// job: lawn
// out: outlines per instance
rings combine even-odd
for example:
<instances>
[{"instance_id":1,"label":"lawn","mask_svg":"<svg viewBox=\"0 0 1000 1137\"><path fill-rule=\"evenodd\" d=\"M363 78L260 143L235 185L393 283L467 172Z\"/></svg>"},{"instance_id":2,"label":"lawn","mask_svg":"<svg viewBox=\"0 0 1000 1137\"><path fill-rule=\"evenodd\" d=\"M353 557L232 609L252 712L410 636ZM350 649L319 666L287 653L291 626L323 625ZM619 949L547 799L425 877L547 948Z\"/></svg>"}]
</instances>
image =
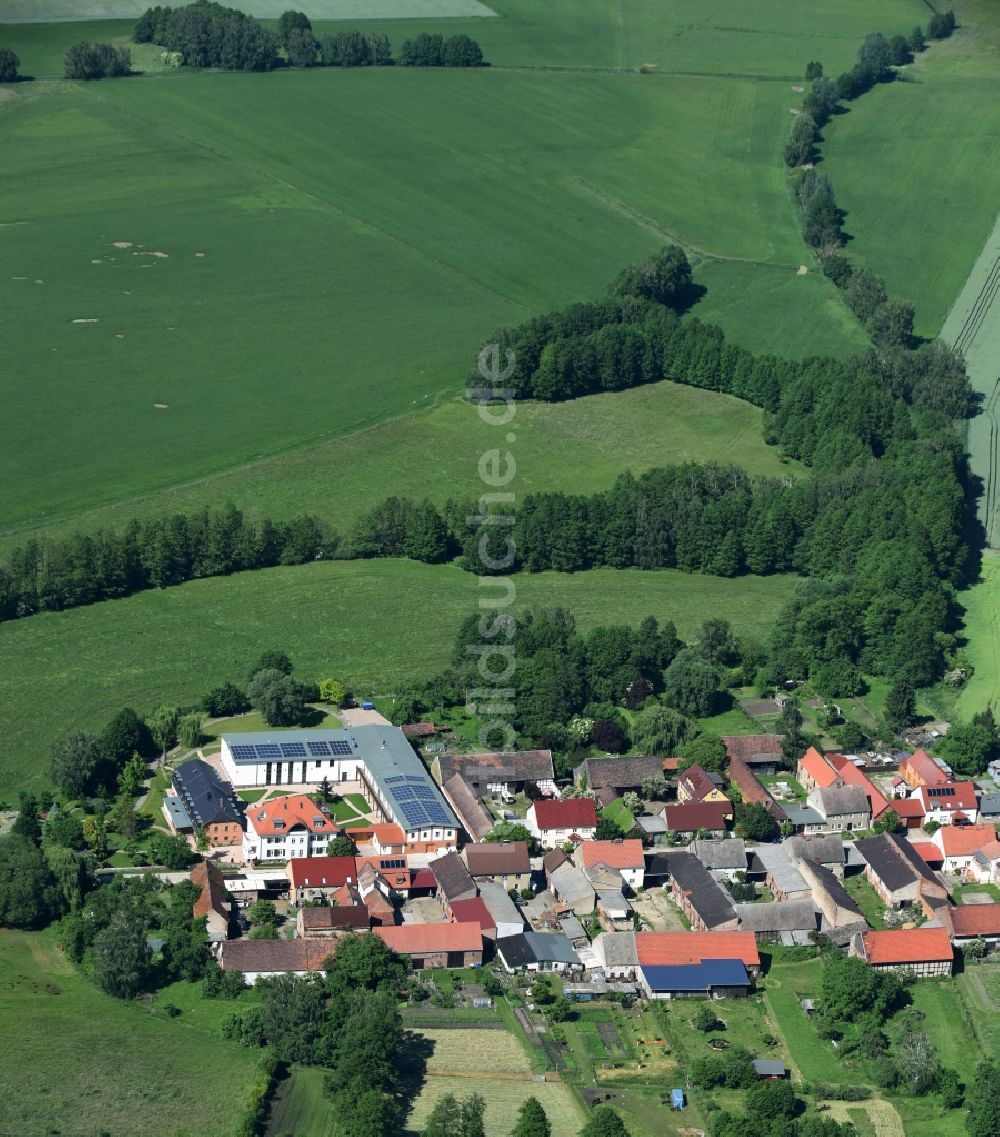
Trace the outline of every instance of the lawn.
<instances>
[{"instance_id":1,"label":"lawn","mask_svg":"<svg viewBox=\"0 0 1000 1137\"><path fill-rule=\"evenodd\" d=\"M883 930L886 926L884 919L885 906L880 899L872 886L862 873L844 879L844 884L846 889L861 909L867 921L874 928Z\"/></svg>"},{"instance_id":2,"label":"lawn","mask_svg":"<svg viewBox=\"0 0 1000 1137\"><path fill-rule=\"evenodd\" d=\"M398 492L443 503L461 493L471 498L483 489L476 467L481 454L497 445L496 428L487 425L464 399L455 398L331 442L323 443L166 491L89 511L81 517L43 525L31 535L60 535L82 527L123 529L131 518L194 511L230 501L245 509L282 517L294 516L305 508L327 519L338 532L348 532L355 518L377 501ZM591 493L607 489L624 468L639 473L652 466L691 461L737 463L752 473L771 476L800 476L800 464L781 460L777 449L763 443L761 411L730 396L664 381L618 393L591 396L559 404L523 403L517 407L517 485L519 495L546 490ZM25 541L23 531L0 536L0 552Z\"/></svg>"},{"instance_id":3,"label":"lawn","mask_svg":"<svg viewBox=\"0 0 1000 1137\"><path fill-rule=\"evenodd\" d=\"M971 677L961 690L957 700L956 711L959 717L967 719L988 705L1000 703L1000 557L995 553L985 553L983 559L980 581L971 588L959 594L958 599L965 609L964 634L967 639L965 651L974 670Z\"/></svg>"},{"instance_id":4,"label":"lawn","mask_svg":"<svg viewBox=\"0 0 1000 1137\"><path fill-rule=\"evenodd\" d=\"M280 1082L271 1103L265 1137L286 1137L291 1134L301 1134L310 1137L336 1137L337 1130L331 1104L324 1094L323 1085L327 1072L322 1069L313 1067L295 1067L287 1079Z\"/></svg>"},{"instance_id":5,"label":"lawn","mask_svg":"<svg viewBox=\"0 0 1000 1137\"><path fill-rule=\"evenodd\" d=\"M0 933L0 1012L7 1037L17 1037L17 1046L6 1048L0 1072L4 1132L24 1134L47 1132L70 1134L108 1133L112 1137L133 1137L142 1118L156 1118L156 1131L167 1137L187 1137L193 1129L224 1135L234 1133L245 1087L250 1083L260 1055L223 1040L219 1031L220 1016L233 1010L235 1005L202 1003L190 985L176 985L156 998L151 1010L137 1003L122 1003L103 995L66 962L51 933L24 933L2 929ZM161 1005L172 1000L183 1012L176 1020L162 1016Z\"/></svg>"},{"instance_id":6,"label":"lawn","mask_svg":"<svg viewBox=\"0 0 1000 1137\"><path fill-rule=\"evenodd\" d=\"M635 824L635 819L632 813L626 808L622 799L619 798L601 810L601 817L613 821L626 833L630 832Z\"/></svg>"},{"instance_id":7,"label":"lawn","mask_svg":"<svg viewBox=\"0 0 1000 1137\"><path fill-rule=\"evenodd\" d=\"M244 682L248 668L266 648L288 648L302 679L340 674L359 697L396 691L407 683L431 675L448 662L457 627L477 603L477 578L450 566L427 566L405 561L323 562L197 582L63 613L46 614L6 624L0 630L0 797L13 795L20 785L43 786L44 756L55 738L73 729L98 729L124 704L146 713L167 700L182 705L196 703L208 689L228 680ZM581 631L603 623L636 624L647 614L675 622L681 635L690 637L709 614L729 619L740 634L762 637L795 586L793 577L726 579L668 571L657 572L599 570L569 575L546 573L516 577L517 606L562 605L574 613Z\"/></svg>"},{"instance_id":8,"label":"lawn","mask_svg":"<svg viewBox=\"0 0 1000 1137\"><path fill-rule=\"evenodd\" d=\"M816 998L819 993L822 963L817 959L794 962L773 962L767 974L765 1000L772 1019L778 1026L793 1068L806 1080L818 1080L837 1083L857 1081L856 1076L837 1060L831 1044L820 1039L814 1024L800 1006L800 1000L807 997Z\"/></svg>"}]
</instances>

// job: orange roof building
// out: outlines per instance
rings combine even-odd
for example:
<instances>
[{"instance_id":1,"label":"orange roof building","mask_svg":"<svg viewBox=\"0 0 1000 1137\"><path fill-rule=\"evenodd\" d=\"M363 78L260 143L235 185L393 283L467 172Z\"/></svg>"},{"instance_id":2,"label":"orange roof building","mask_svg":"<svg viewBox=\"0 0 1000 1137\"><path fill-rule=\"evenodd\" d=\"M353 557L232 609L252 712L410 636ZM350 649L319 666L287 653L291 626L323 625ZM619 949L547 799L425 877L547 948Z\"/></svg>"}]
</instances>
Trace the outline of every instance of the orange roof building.
<instances>
[{"instance_id":1,"label":"orange roof building","mask_svg":"<svg viewBox=\"0 0 1000 1137\"><path fill-rule=\"evenodd\" d=\"M900 777L909 785L914 788L927 785L938 785L948 781L950 776L949 772L943 769L922 749L918 749L909 757L900 762L899 769Z\"/></svg>"},{"instance_id":2,"label":"orange roof building","mask_svg":"<svg viewBox=\"0 0 1000 1137\"><path fill-rule=\"evenodd\" d=\"M951 871L957 868L964 868L977 852L996 840L996 833L993 824L978 824L974 825L953 825L943 826L935 832L931 839L943 855L946 870Z\"/></svg>"},{"instance_id":3,"label":"orange roof building","mask_svg":"<svg viewBox=\"0 0 1000 1137\"><path fill-rule=\"evenodd\" d=\"M952 974L954 954L947 928L922 927L911 929L897 929L866 931L857 936L852 946L852 954L860 956L873 968L907 970L918 978Z\"/></svg>"},{"instance_id":4,"label":"orange roof building","mask_svg":"<svg viewBox=\"0 0 1000 1137\"><path fill-rule=\"evenodd\" d=\"M415 969L454 967L470 967L482 963L483 949L482 929L478 923L434 923L430 924L407 924L396 927L378 927L373 930L391 950L411 957Z\"/></svg>"},{"instance_id":5,"label":"orange roof building","mask_svg":"<svg viewBox=\"0 0 1000 1137\"><path fill-rule=\"evenodd\" d=\"M601 864L617 869L632 869L644 867L644 854L642 841L637 839L585 841L578 848L582 859L582 866L586 869Z\"/></svg>"},{"instance_id":6,"label":"orange roof building","mask_svg":"<svg viewBox=\"0 0 1000 1137\"><path fill-rule=\"evenodd\" d=\"M814 747L810 747L799 760L796 773L797 779L803 787L807 794L817 788L826 788L832 785L840 775L838 768L825 756Z\"/></svg>"},{"instance_id":7,"label":"orange roof building","mask_svg":"<svg viewBox=\"0 0 1000 1137\"><path fill-rule=\"evenodd\" d=\"M267 802L249 806L245 814L247 827L243 837L244 864L254 860L269 861L284 861L297 857L324 856L329 840L339 832L337 824L327 807L318 805L307 795L300 794L279 797Z\"/></svg>"},{"instance_id":8,"label":"orange roof building","mask_svg":"<svg viewBox=\"0 0 1000 1137\"><path fill-rule=\"evenodd\" d=\"M678 932L643 932L635 933L636 958L639 966L661 966L695 964L707 959L740 959L749 971L760 970L760 957L754 933L737 931L713 932L682 931Z\"/></svg>"}]
</instances>

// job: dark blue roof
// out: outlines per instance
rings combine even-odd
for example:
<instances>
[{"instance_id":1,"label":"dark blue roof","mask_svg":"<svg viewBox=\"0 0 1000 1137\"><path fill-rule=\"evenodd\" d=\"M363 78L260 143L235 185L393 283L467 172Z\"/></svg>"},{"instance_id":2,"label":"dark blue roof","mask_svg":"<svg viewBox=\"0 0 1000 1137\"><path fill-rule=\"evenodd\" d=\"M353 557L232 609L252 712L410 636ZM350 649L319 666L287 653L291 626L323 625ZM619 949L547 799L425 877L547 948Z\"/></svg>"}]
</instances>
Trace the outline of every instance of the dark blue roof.
<instances>
[{"instance_id":1,"label":"dark blue roof","mask_svg":"<svg viewBox=\"0 0 1000 1137\"><path fill-rule=\"evenodd\" d=\"M750 986L750 981L742 960L724 959L720 960L703 960L700 964L649 966L641 969L648 985L652 991L706 991L714 987Z\"/></svg>"},{"instance_id":2,"label":"dark blue roof","mask_svg":"<svg viewBox=\"0 0 1000 1137\"><path fill-rule=\"evenodd\" d=\"M230 784L219 777L211 766L199 758L178 766L173 775L173 786L182 802L189 817L196 827L222 822L241 822L242 816Z\"/></svg>"}]
</instances>

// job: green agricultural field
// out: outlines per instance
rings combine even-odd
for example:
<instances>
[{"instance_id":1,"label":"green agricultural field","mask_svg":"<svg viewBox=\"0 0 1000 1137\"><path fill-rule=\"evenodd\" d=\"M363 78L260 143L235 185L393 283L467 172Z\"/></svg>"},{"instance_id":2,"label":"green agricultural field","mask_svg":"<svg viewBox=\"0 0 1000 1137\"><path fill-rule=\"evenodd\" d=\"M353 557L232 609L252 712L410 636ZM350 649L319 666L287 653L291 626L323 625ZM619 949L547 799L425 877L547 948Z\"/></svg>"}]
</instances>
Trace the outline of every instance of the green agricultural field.
<instances>
[{"instance_id":1,"label":"green agricultural field","mask_svg":"<svg viewBox=\"0 0 1000 1137\"><path fill-rule=\"evenodd\" d=\"M491 9L477 0L375 0L311 0L306 6L312 20L366 20L375 15L385 18L407 18L425 20L461 17L480 17L496 15ZM133 22L149 5L141 0L21 0L0 0L0 23L24 24L65 21L128 19ZM287 8L284 0L227 0L226 6L243 11L262 19L277 19Z\"/></svg>"},{"instance_id":2,"label":"green agricultural field","mask_svg":"<svg viewBox=\"0 0 1000 1137\"><path fill-rule=\"evenodd\" d=\"M387 694L446 665L459 623L477 605L477 578L456 568L389 560L327 563L262 571L198 582L58 614L48 614L0 625L0 796L11 795L20 785L44 785L44 757L54 737L77 728L98 728L125 703L145 712L166 700L193 704L211 687L227 680L244 681L247 669L265 648L289 649L303 678L339 674L360 694ZM729 619L739 633L761 637L793 593L795 579L787 576L727 579L668 571L656 572L597 570L575 574L545 573L516 577L517 606L564 605L575 614L580 629L611 623L636 623L647 614L675 622L681 635L690 637L709 614Z\"/></svg>"},{"instance_id":3,"label":"green agricultural field","mask_svg":"<svg viewBox=\"0 0 1000 1137\"><path fill-rule=\"evenodd\" d=\"M965 651L974 669L972 676L962 689L955 710L960 717L967 719L990 703L1000 704L1000 557L995 553L984 554L980 581L970 589L959 594L959 600L965 609L964 634L968 641Z\"/></svg>"},{"instance_id":4,"label":"green agricultural field","mask_svg":"<svg viewBox=\"0 0 1000 1137\"><path fill-rule=\"evenodd\" d=\"M325 1096L323 1086L327 1072L320 1068L296 1067L288 1078L279 1084L271 1103L264 1137L285 1137L289 1134L302 1134L311 1137L337 1137L336 1122L329 1099Z\"/></svg>"},{"instance_id":5,"label":"green agricultural field","mask_svg":"<svg viewBox=\"0 0 1000 1137\"><path fill-rule=\"evenodd\" d=\"M1000 178L1000 148L991 142L1000 127L1000 83L995 66L996 52L987 36L981 46L961 32L955 45L933 46L910 71L911 81L881 86L850 105L849 113L838 117L824 130L823 167L834 185L839 205L847 212L845 228L854 237L847 249L853 262L864 264L886 279L889 292L915 302L917 332L936 336L989 236L997 214L997 200L992 188ZM969 73L968 60L981 54L994 65L986 74ZM1000 22L994 5L991 18L994 38L1000 31Z\"/></svg>"},{"instance_id":6,"label":"green agricultural field","mask_svg":"<svg viewBox=\"0 0 1000 1137\"><path fill-rule=\"evenodd\" d=\"M478 342L499 324L597 292L621 266L673 238L710 260L699 269L710 288L703 311L755 345L781 351L854 350L864 339L821 279L794 274L804 255L778 155L796 95L785 80L825 46L848 57L870 20L862 0L796 13L771 0L748 16L735 0L721 0L694 22L687 5L589 0L540 6L515 0L494 19L450 20L432 26L480 34L496 67L473 73L378 71L241 75L165 73L89 86L51 82L18 85L0 113L4 200L0 326L10 347L0 388L7 412L0 427L0 530L66 519L230 471L236 479L265 459L342 438L459 391ZM128 23L2 26L0 35L34 76L58 76L63 50L74 38L123 38ZM886 24L912 24L916 0L894 0L880 16ZM282 509L295 490L278 480L267 497ZM159 69L153 50L142 48L139 66ZM336 468L329 469L325 497L335 497ZM634 72L644 61L661 67L657 76ZM111 15L109 3L98 3L91 16Z\"/></svg>"},{"instance_id":7,"label":"green agricultural field","mask_svg":"<svg viewBox=\"0 0 1000 1137\"><path fill-rule=\"evenodd\" d=\"M188 1137L194 1129L224 1136L234 1132L245 1092L260 1056L220 1038L220 1013L231 1013L233 1006L207 1005L192 994L191 984L171 987L169 1000L182 1007L181 1017L172 1020L141 1004L124 1004L102 994L66 962L51 933L23 933L3 929L0 933L0 1009L7 1043L0 1071L4 1133L92 1134L100 1132L119 1137L154 1131L168 1137Z\"/></svg>"},{"instance_id":8,"label":"green agricultural field","mask_svg":"<svg viewBox=\"0 0 1000 1137\"><path fill-rule=\"evenodd\" d=\"M348 436L161 493L88 512L75 519L31 530L31 537L107 527L122 530L132 518L195 510L231 501L246 509L279 517L293 516L305 507L328 520L338 532L346 533L357 515L391 494L430 498L440 505L455 496L476 497L483 489L477 466L481 454L503 442L496 428L486 424L464 399L457 398ZM638 473L652 466L691 461L735 462L751 472L768 476L799 476L800 464L782 460L777 449L762 442L760 410L733 397L665 381L621 392L591 396L560 404L522 403L516 411L516 488L519 494L551 490L585 494L609 488L624 467ZM23 542L29 534L18 530L0 538L0 554Z\"/></svg>"}]
</instances>

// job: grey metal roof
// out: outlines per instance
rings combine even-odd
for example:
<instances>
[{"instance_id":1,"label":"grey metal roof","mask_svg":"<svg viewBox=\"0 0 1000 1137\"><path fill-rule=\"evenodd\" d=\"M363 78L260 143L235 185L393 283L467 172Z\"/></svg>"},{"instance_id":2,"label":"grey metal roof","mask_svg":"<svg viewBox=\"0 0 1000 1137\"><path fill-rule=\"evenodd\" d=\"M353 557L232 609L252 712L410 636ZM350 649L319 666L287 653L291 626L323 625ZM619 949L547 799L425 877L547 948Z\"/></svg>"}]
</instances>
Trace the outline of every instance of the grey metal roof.
<instances>
[{"instance_id":1,"label":"grey metal roof","mask_svg":"<svg viewBox=\"0 0 1000 1137\"><path fill-rule=\"evenodd\" d=\"M638 967L638 962L635 933L631 931L624 932L606 932L599 935L594 942L594 947L598 950L599 958L603 958L605 967Z\"/></svg>"},{"instance_id":2,"label":"grey metal roof","mask_svg":"<svg viewBox=\"0 0 1000 1137\"><path fill-rule=\"evenodd\" d=\"M172 795L164 797L164 804L171 816L174 826L179 830L194 829L194 825L188 815L180 798Z\"/></svg>"},{"instance_id":3,"label":"grey metal roof","mask_svg":"<svg viewBox=\"0 0 1000 1137\"><path fill-rule=\"evenodd\" d=\"M731 839L695 839L688 848L706 868L720 870L729 869L745 871L747 867L747 854L744 840L740 838Z\"/></svg>"},{"instance_id":4,"label":"grey metal roof","mask_svg":"<svg viewBox=\"0 0 1000 1137\"><path fill-rule=\"evenodd\" d=\"M709 930L730 922L735 918L734 906L731 898L696 857L688 853L671 853L670 858L670 874L673 882L683 893Z\"/></svg>"},{"instance_id":5,"label":"grey metal roof","mask_svg":"<svg viewBox=\"0 0 1000 1137\"><path fill-rule=\"evenodd\" d=\"M740 922L740 929L756 932L815 931L818 925L817 916L811 900L805 899L799 899L782 902L766 903L739 903L734 906Z\"/></svg>"},{"instance_id":6,"label":"grey metal roof","mask_svg":"<svg viewBox=\"0 0 1000 1137\"><path fill-rule=\"evenodd\" d=\"M791 859L815 861L824 864L844 864L844 844L839 835L817 834L795 836L788 839L783 846Z\"/></svg>"},{"instance_id":7,"label":"grey metal roof","mask_svg":"<svg viewBox=\"0 0 1000 1137\"><path fill-rule=\"evenodd\" d=\"M561 902L571 903L593 897L595 891L593 886L581 869L577 868L570 863L565 863L549 875L549 886Z\"/></svg>"},{"instance_id":8,"label":"grey metal roof","mask_svg":"<svg viewBox=\"0 0 1000 1137\"><path fill-rule=\"evenodd\" d=\"M652 835L657 834L665 834L667 830L666 822L661 817L653 815L641 815L635 819L636 823L645 833Z\"/></svg>"},{"instance_id":9,"label":"grey metal roof","mask_svg":"<svg viewBox=\"0 0 1000 1137\"><path fill-rule=\"evenodd\" d=\"M824 787L815 791L825 817L870 813L870 805L862 787L854 785Z\"/></svg>"},{"instance_id":10,"label":"grey metal roof","mask_svg":"<svg viewBox=\"0 0 1000 1137\"><path fill-rule=\"evenodd\" d=\"M769 1060L757 1059L753 1061L753 1066L757 1074L763 1077L783 1077L786 1073L786 1067L783 1062L776 1060Z\"/></svg>"},{"instance_id":11,"label":"grey metal roof","mask_svg":"<svg viewBox=\"0 0 1000 1137\"><path fill-rule=\"evenodd\" d=\"M524 937L537 962L559 962L579 966L581 962L577 953L568 939L562 934L529 931L524 933Z\"/></svg>"},{"instance_id":12,"label":"grey metal roof","mask_svg":"<svg viewBox=\"0 0 1000 1137\"><path fill-rule=\"evenodd\" d=\"M778 845L763 845L754 848L754 852L778 888L783 892L808 891L808 884L792 863L783 847Z\"/></svg>"},{"instance_id":13,"label":"grey metal roof","mask_svg":"<svg viewBox=\"0 0 1000 1137\"><path fill-rule=\"evenodd\" d=\"M186 813L196 827L222 822L241 822L242 818L231 785L220 777L210 765L201 759L195 759L176 767L172 781L174 788L183 802Z\"/></svg>"},{"instance_id":14,"label":"grey metal roof","mask_svg":"<svg viewBox=\"0 0 1000 1137\"><path fill-rule=\"evenodd\" d=\"M814 807L788 804L784 808L788 819L794 825L821 825L824 821L823 816Z\"/></svg>"},{"instance_id":15,"label":"grey metal roof","mask_svg":"<svg viewBox=\"0 0 1000 1137\"><path fill-rule=\"evenodd\" d=\"M285 746L314 743L338 744L349 752L341 756L357 759L364 763L369 777L401 826L407 831L438 826L457 828L458 822L434 781L399 728L380 725L366 725L351 728L258 732L222 736L237 765L260 764L260 757L238 757L233 747ZM284 756L280 760L299 761Z\"/></svg>"},{"instance_id":16,"label":"grey metal roof","mask_svg":"<svg viewBox=\"0 0 1000 1137\"><path fill-rule=\"evenodd\" d=\"M524 920L519 909L500 883L484 880L479 883L479 894L498 927L501 923L514 923L524 926Z\"/></svg>"}]
</instances>

